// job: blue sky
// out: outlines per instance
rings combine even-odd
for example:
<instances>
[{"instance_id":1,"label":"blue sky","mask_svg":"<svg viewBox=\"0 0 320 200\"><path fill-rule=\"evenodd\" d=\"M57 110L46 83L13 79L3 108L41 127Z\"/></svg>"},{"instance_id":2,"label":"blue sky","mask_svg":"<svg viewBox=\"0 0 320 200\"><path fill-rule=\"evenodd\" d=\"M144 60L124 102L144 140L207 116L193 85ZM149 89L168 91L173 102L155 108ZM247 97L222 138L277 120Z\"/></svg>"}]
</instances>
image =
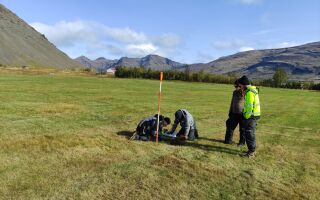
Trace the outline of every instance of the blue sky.
<instances>
[{"instance_id":1,"label":"blue sky","mask_svg":"<svg viewBox=\"0 0 320 200\"><path fill-rule=\"evenodd\" d=\"M298 45L310 42L320 41L320 0L314 0L171 0L93 0L89 1L79 0L0 0L0 2L43 34L60 49L73 58L84 55L92 59L102 56L111 59L117 59L123 56L134 57L142 57L148 54L156 54L167 57L176 61L185 63L208 62L223 56L246 50L272 48L278 48Z\"/></svg>"}]
</instances>

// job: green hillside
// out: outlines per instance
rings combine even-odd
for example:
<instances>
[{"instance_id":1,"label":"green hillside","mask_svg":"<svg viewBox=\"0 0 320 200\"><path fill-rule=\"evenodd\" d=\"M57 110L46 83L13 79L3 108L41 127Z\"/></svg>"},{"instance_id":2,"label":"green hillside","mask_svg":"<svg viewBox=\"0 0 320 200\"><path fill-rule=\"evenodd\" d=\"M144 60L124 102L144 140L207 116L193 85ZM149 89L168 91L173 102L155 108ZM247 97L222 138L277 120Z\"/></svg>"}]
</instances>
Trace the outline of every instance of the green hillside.
<instances>
[{"instance_id":1,"label":"green hillside","mask_svg":"<svg viewBox=\"0 0 320 200\"><path fill-rule=\"evenodd\" d=\"M65 53L56 48L53 44L48 41L46 37L38 32L15 14L0 4L0 66L29 67L48 67L62 69L78 68L83 67L82 65L69 58Z\"/></svg>"},{"instance_id":2,"label":"green hillside","mask_svg":"<svg viewBox=\"0 0 320 200\"><path fill-rule=\"evenodd\" d=\"M197 121L201 138L195 142L188 142L183 145L172 145L163 143L128 141L128 132L133 130L140 119L154 114L157 110L158 81L52 75L0 75L0 199L319 199L320 185L320 93L312 91L261 88L262 117L257 130L257 157L253 159L241 158L238 154L247 148L240 149L235 145L226 145L220 142L224 137L225 124L233 87L228 85L176 82L163 82L162 112L172 118L175 111L180 108L186 108L191 111ZM239 139L236 131L235 143Z\"/></svg>"}]
</instances>

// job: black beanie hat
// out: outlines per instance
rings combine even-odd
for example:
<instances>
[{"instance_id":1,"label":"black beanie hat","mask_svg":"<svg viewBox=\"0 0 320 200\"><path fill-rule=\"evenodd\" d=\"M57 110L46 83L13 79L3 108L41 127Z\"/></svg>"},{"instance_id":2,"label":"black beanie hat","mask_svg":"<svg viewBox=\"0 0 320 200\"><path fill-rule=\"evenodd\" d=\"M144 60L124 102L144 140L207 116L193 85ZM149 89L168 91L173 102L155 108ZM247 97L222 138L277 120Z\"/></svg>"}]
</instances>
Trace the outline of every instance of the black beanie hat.
<instances>
[{"instance_id":1,"label":"black beanie hat","mask_svg":"<svg viewBox=\"0 0 320 200\"><path fill-rule=\"evenodd\" d=\"M162 115L159 116L159 121L163 121L164 120L164 116ZM157 118L158 118L158 114L155 114L154 117Z\"/></svg>"},{"instance_id":2,"label":"black beanie hat","mask_svg":"<svg viewBox=\"0 0 320 200\"><path fill-rule=\"evenodd\" d=\"M246 85L250 85L250 82L248 78L244 75L245 76L243 76L239 79L238 80L239 84Z\"/></svg>"},{"instance_id":3,"label":"black beanie hat","mask_svg":"<svg viewBox=\"0 0 320 200\"><path fill-rule=\"evenodd\" d=\"M171 123L171 119L169 117L165 117L164 120L168 125Z\"/></svg>"},{"instance_id":4,"label":"black beanie hat","mask_svg":"<svg viewBox=\"0 0 320 200\"><path fill-rule=\"evenodd\" d=\"M236 81L235 79L234 85L237 85L238 87L239 83L239 79L237 79Z\"/></svg>"}]
</instances>

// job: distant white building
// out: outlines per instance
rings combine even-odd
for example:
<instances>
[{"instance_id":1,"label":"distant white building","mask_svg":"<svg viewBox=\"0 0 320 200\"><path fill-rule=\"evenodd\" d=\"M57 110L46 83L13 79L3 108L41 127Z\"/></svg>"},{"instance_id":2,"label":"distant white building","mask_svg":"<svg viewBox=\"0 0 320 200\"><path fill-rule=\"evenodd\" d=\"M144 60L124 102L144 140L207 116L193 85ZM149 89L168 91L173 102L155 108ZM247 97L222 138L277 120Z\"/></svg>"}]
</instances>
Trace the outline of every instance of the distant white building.
<instances>
[{"instance_id":1,"label":"distant white building","mask_svg":"<svg viewBox=\"0 0 320 200\"><path fill-rule=\"evenodd\" d=\"M110 68L108 69L107 69L106 73L109 74L115 74L116 70L115 68Z\"/></svg>"}]
</instances>

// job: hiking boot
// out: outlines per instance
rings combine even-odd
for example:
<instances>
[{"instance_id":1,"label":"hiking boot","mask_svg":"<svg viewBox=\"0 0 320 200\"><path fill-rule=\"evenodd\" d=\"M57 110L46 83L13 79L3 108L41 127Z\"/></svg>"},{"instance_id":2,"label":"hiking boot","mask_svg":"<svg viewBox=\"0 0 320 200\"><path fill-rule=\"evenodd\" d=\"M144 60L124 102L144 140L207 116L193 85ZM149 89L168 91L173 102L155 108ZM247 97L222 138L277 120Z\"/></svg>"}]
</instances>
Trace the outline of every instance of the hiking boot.
<instances>
[{"instance_id":1,"label":"hiking boot","mask_svg":"<svg viewBox=\"0 0 320 200\"><path fill-rule=\"evenodd\" d=\"M237 145L238 147L242 147L246 144L244 143L238 143Z\"/></svg>"},{"instance_id":2,"label":"hiking boot","mask_svg":"<svg viewBox=\"0 0 320 200\"><path fill-rule=\"evenodd\" d=\"M242 157L246 157L251 158L255 157L255 151L250 151L250 150L242 154L239 155Z\"/></svg>"},{"instance_id":3,"label":"hiking boot","mask_svg":"<svg viewBox=\"0 0 320 200\"><path fill-rule=\"evenodd\" d=\"M145 141L148 141L150 139L146 136L141 136L140 135L139 140Z\"/></svg>"},{"instance_id":4,"label":"hiking boot","mask_svg":"<svg viewBox=\"0 0 320 200\"><path fill-rule=\"evenodd\" d=\"M230 141L224 141L224 144L232 144L234 142Z\"/></svg>"}]
</instances>

